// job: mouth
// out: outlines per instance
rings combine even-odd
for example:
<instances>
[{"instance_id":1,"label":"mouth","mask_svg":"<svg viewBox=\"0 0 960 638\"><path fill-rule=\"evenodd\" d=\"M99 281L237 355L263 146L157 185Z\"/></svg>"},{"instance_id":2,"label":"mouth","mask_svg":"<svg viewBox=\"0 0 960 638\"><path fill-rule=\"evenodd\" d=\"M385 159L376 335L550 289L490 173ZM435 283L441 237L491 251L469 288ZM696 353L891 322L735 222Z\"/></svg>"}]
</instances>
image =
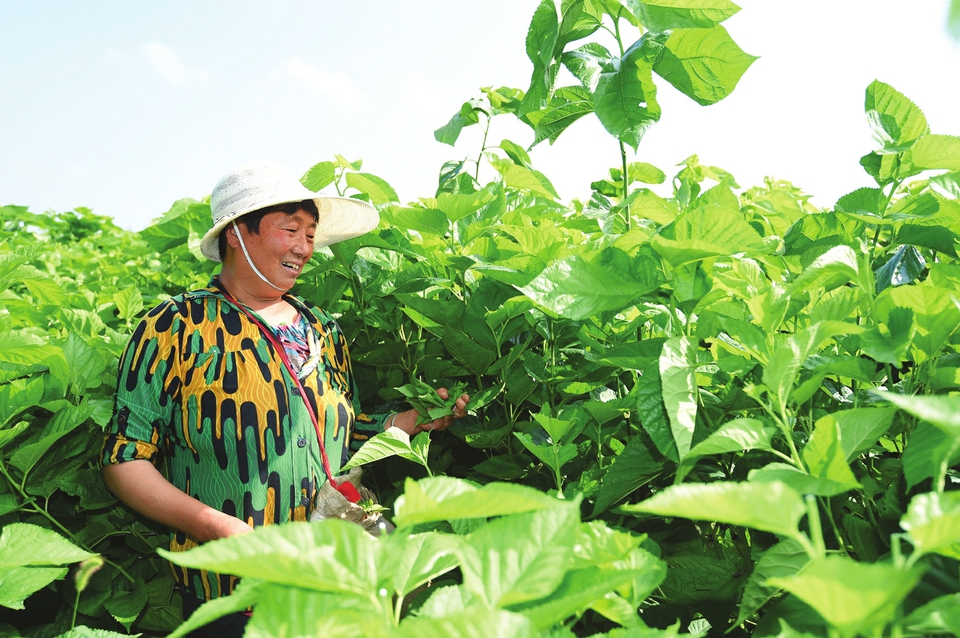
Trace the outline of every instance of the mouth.
<instances>
[{"instance_id":1,"label":"mouth","mask_svg":"<svg viewBox=\"0 0 960 638\"><path fill-rule=\"evenodd\" d=\"M299 274L302 269L303 265L296 262L282 261L281 266L290 273L295 275Z\"/></svg>"}]
</instances>

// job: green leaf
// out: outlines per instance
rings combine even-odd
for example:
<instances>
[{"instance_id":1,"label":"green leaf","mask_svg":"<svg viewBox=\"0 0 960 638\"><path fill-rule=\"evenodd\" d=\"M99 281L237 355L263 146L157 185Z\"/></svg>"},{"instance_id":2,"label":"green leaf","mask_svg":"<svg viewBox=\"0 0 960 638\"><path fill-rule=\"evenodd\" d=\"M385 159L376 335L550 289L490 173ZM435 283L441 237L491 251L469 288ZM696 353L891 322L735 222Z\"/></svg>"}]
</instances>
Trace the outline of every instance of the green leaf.
<instances>
[{"instance_id":1,"label":"green leaf","mask_svg":"<svg viewBox=\"0 0 960 638\"><path fill-rule=\"evenodd\" d=\"M851 489L846 481L841 482L822 476L815 476L792 465L778 462L773 462L761 468L751 470L748 475L749 482L763 484L774 482L786 484L796 492L800 494L809 494L830 497L846 493Z\"/></svg>"},{"instance_id":2,"label":"green leaf","mask_svg":"<svg viewBox=\"0 0 960 638\"><path fill-rule=\"evenodd\" d=\"M707 484L684 484L671 486L640 503L621 506L618 511L632 514L647 513L662 516L678 516L695 520L707 520L753 528L795 538L800 535L798 525L806 510L801 496L782 482L756 483L734 482L719 482Z\"/></svg>"},{"instance_id":3,"label":"green leaf","mask_svg":"<svg viewBox=\"0 0 960 638\"><path fill-rule=\"evenodd\" d=\"M42 375L33 377L17 379L11 382L0 385L0 428L5 428L11 420L25 410L39 404L43 397L44 383ZM0 449L17 434L6 429L0 429ZM19 432L25 427L18 424Z\"/></svg>"},{"instance_id":4,"label":"green leaf","mask_svg":"<svg viewBox=\"0 0 960 638\"><path fill-rule=\"evenodd\" d=\"M205 602L184 622L178 626L174 632L170 634L167 638L182 638L194 630L204 626L217 619L228 614L242 612L261 600L262 593L272 584L251 579L247 579L239 583L231 595L213 599Z\"/></svg>"},{"instance_id":5,"label":"green leaf","mask_svg":"<svg viewBox=\"0 0 960 638\"><path fill-rule=\"evenodd\" d=\"M688 337L675 337L665 341L659 363L659 367L663 397L663 404L669 419L674 441L681 461L686 456L690 449L695 428L698 402L698 389L696 383L696 349L694 344Z\"/></svg>"},{"instance_id":6,"label":"green leaf","mask_svg":"<svg viewBox=\"0 0 960 638\"><path fill-rule=\"evenodd\" d=\"M244 631L244 638L275 638L282 636L309 638L320 636L331 638L379 638L385 635L389 627L386 616L389 601L377 599L380 604L373 604L369 595L364 597L338 595L318 592L307 589L270 583L259 587L259 596L255 602L255 610Z\"/></svg>"},{"instance_id":7,"label":"green leaf","mask_svg":"<svg viewBox=\"0 0 960 638\"><path fill-rule=\"evenodd\" d=\"M636 280L598 260L587 261L578 254L553 263L525 286L518 288L532 301L556 314L575 321L581 320L604 311L620 310L639 296L652 291L648 284L643 286Z\"/></svg>"},{"instance_id":8,"label":"green leaf","mask_svg":"<svg viewBox=\"0 0 960 638\"><path fill-rule=\"evenodd\" d=\"M900 521L901 527L907 531L916 551L922 554L937 553L956 559L960 559L960 492L948 492L940 494L936 493L918 494L912 498L905 514Z\"/></svg>"},{"instance_id":9,"label":"green leaf","mask_svg":"<svg viewBox=\"0 0 960 638\"><path fill-rule=\"evenodd\" d=\"M645 485L664 472L664 462L654 457L644 444L641 436L633 436L601 478L601 485L596 495L596 500L591 516L595 517L610 507L618 503L641 486Z\"/></svg>"},{"instance_id":10,"label":"green leaf","mask_svg":"<svg viewBox=\"0 0 960 638\"><path fill-rule=\"evenodd\" d=\"M767 549L756 563L742 596L738 618L735 624L739 625L759 611L764 605L776 595L779 590L778 587L766 585L767 579L789 577L798 573L809 563L810 559L800 543L793 539L786 539Z\"/></svg>"},{"instance_id":11,"label":"green leaf","mask_svg":"<svg viewBox=\"0 0 960 638\"><path fill-rule=\"evenodd\" d=\"M841 442L841 425L835 418L821 418L816 422L813 434L803 449L802 458L809 472L812 476L831 481L848 490L860 488L860 484L856 479L847 462L844 446Z\"/></svg>"},{"instance_id":12,"label":"green leaf","mask_svg":"<svg viewBox=\"0 0 960 638\"><path fill-rule=\"evenodd\" d=\"M911 147L930 130L921 110L910 100L887 84L876 80L866 88L865 110L873 136L881 148L880 153L900 153Z\"/></svg>"},{"instance_id":13,"label":"green leaf","mask_svg":"<svg viewBox=\"0 0 960 638\"><path fill-rule=\"evenodd\" d=\"M445 236L449 230L449 221L447 216L443 211L431 208L404 208L398 209L390 206L388 209L381 212L381 216L397 227L406 230L413 230L423 234L439 237Z\"/></svg>"},{"instance_id":14,"label":"green leaf","mask_svg":"<svg viewBox=\"0 0 960 638\"><path fill-rule=\"evenodd\" d=\"M926 569L921 565L908 570L890 565L858 563L842 556L828 556L812 561L801 573L788 577L776 577L767 580L767 584L779 587L795 595L813 608L842 636L852 637L864 628L884 623L891 619L897 607L915 586Z\"/></svg>"},{"instance_id":15,"label":"green leaf","mask_svg":"<svg viewBox=\"0 0 960 638\"><path fill-rule=\"evenodd\" d=\"M311 167L301 178L301 182L303 186L312 191L317 192L330 185L335 181L336 171L336 166L334 162L328 161L320 162Z\"/></svg>"},{"instance_id":16,"label":"green leaf","mask_svg":"<svg viewBox=\"0 0 960 638\"><path fill-rule=\"evenodd\" d=\"M744 52L729 35L723 26L718 25L711 28L675 29L666 40L662 54L653 66L653 70L680 91L702 105L715 104L733 91L743 74L757 58Z\"/></svg>"},{"instance_id":17,"label":"green leaf","mask_svg":"<svg viewBox=\"0 0 960 638\"><path fill-rule=\"evenodd\" d=\"M903 627L912 635L960 635L960 593L954 593L938 597L911 612L902 622ZM960 8L960 3L954 2L955 7Z\"/></svg>"},{"instance_id":18,"label":"green leaf","mask_svg":"<svg viewBox=\"0 0 960 638\"><path fill-rule=\"evenodd\" d=\"M956 445L957 439L950 436L942 430L927 422L921 422L910 436L909 443L903 453L903 474L908 491L924 480L939 474L947 468L960 463L960 450Z\"/></svg>"},{"instance_id":19,"label":"green leaf","mask_svg":"<svg viewBox=\"0 0 960 638\"><path fill-rule=\"evenodd\" d=\"M926 169L937 169L960 170L960 136L956 136L932 134L927 134L918 141L911 150L912 161L917 168Z\"/></svg>"},{"instance_id":20,"label":"green leaf","mask_svg":"<svg viewBox=\"0 0 960 638\"><path fill-rule=\"evenodd\" d=\"M631 183L639 181L648 184L661 184L665 182L666 176L662 170L648 163L642 162L633 162L628 165L628 176Z\"/></svg>"},{"instance_id":21,"label":"green leaf","mask_svg":"<svg viewBox=\"0 0 960 638\"><path fill-rule=\"evenodd\" d=\"M103 602L104 608L120 623L129 631L130 627L140 614L147 602L147 588L143 580L136 580L131 591L126 591L112 596Z\"/></svg>"},{"instance_id":22,"label":"green leaf","mask_svg":"<svg viewBox=\"0 0 960 638\"><path fill-rule=\"evenodd\" d=\"M465 541L460 551L464 586L484 601L488 607L502 607L538 599L550 594L559 586L572 560L573 548L579 523L579 509L574 502L549 509L496 519L475 532Z\"/></svg>"},{"instance_id":23,"label":"green leaf","mask_svg":"<svg viewBox=\"0 0 960 638\"><path fill-rule=\"evenodd\" d=\"M882 390L874 390L872 391L882 399L891 402L899 408L920 419L930 422L949 436L960 439L960 395L938 396L923 395L919 396L906 396Z\"/></svg>"},{"instance_id":24,"label":"green leaf","mask_svg":"<svg viewBox=\"0 0 960 638\"><path fill-rule=\"evenodd\" d=\"M599 76L593 95L594 110L605 129L620 141L636 150L645 132L660 119L661 110L656 98L656 87L652 80L652 69L647 58L649 54L649 41L646 36L639 40L624 53L622 58L612 58Z\"/></svg>"},{"instance_id":25,"label":"green leaf","mask_svg":"<svg viewBox=\"0 0 960 638\"><path fill-rule=\"evenodd\" d=\"M88 559L96 555L79 548L55 532L28 523L7 523L3 528L0 538L0 569L29 566L65 565Z\"/></svg>"},{"instance_id":26,"label":"green leaf","mask_svg":"<svg viewBox=\"0 0 960 638\"><path fill-rule=\"evenodd\" d=\"M337 519L326 519L319 522L294 522L257 528L251 533L210 542L186 552L173 552L157 549L163 557L178 565L227 573L243 578L256 579L324 592L364 595L375 588L377 581L374 554L378 541L368 534L358 525Z\"/></svg>"},{"instance_id":27,"label":"green leaf","mask_svg":"<svg viewBox=\"0 0 960 638\"><path fill-rule=\"evenodd\" d=\"M888 261L876 273L876 290L878 294L887 287L903 285L915 281L924 271L926 263L919 251L913 246L905 246L900 247Z\"/></svg>"},{"instance_id":28,"label":"green leaf","mask_svg":"<svg viewBox=\"0 0 960 638\"><path fill-rule=\"evenodd\" d=\"M543 110L539 114L535 127L535 138L532 147L546 139L552 145L567 128L580 118L594 111L592 96L585 89L576 89L581 92L578 99L555 99ZM573 97L574 91L577 87L573 87L567 90L569 97Z\"/></svg>"},{"instance_id":29,"label":"green leaf","mask_svg":"<svg viewBox=\"0 0 960 638\"><path fill-rule=\"evenodd\" d=\"M851 281L859 281L860 275L860 269L856 254L849 246L839 245L831 248L816 259L797 276L791 284L788 291L790 295L795 295L799 292L823 288L830 290Z\"/></svg>"},{"instance_id":30,"label":"green leaf","mask_svg":"<svg viewBox=\"0 0 960 638\"><path fill-rule=\"evenodd\" d=\"M558 500L530 487L503 483L490 483L481 487L465 481L448 477L435 477L416 481L408 478L403 495L397 499L395 506L396 516L394 521L399 528L430 522L459 519L482 518L540 510L557 506Z\"/></svg>"},{"instance_id":31,"label":"green leaf","mask_svg":"<svg viewBox=\"0 0 960 638\"><path fill-rule=\"evenodd\" d=\"M771 394L771 399L776 409L781 413L785 413L789 399L793 391L795 380L800 369L806 360L833 331L821 324L816 324L806 329L792 335L780 344L773 353L763 372L763 381Z\"/></svg>"},{"instance_id":32,"label":"green leaf","mask_svg":"<svg viewBox=\"0 0 960 638\"><path fill-rule=\"evenodd\" d=\"M383 179L373 174L357 172L348 172L346 175L346 182L348 186L368 195L374 204L379 205L399 201L399 197L392 187Z\"/></svg>"},{"instance_id":33,"label":"green leaf","mask_svg":"<svg viewBox=\"0 0 960 638\"><path fill-rule=\"evenodd\" d=\"M625 4L646 28L652 31L662 31L686 28L707 28L715 26L739 12L741 8L728 0L625 0Z\"/></svg>"},{"instance_id":34,"label":"green leaf","mask_svg":"<svg viewBox=\"0 0 960 638\"><path fill-rule=\"evenodd\" d=\"M662 383L658 359L656 364L649 366L637 380L638 401L637 406L642 427L650 437L659 452L670 460L676 462L680 460L670 421L664 404Z\"/></svg>"},{"instance_id":35,"label":"green leaf","mask_svg":"<svg viewBox=\"0 0 960 638\"><path fill-rule=\"evenodd\" d=\"M541 635L536 631L528 619L521 615L498 609L469 609L446 616L424 618L420 617L412 617L403 621L397 634L398 638L438 638L494 636L509 636L513 638L537 638Z\"/></svg>"},{"instance_id":36,"label":"green leaf","mask_svg":"<svg viewBox=\"0 0 960 638\"><path fill-rule=\"evenodd\" d=\"M78 427L94 413L94 405L85 402L79 406L66 406L59 410L45 426L41 433L29 442L18 447L17 451L10 457L10 463L19 469L26 475L43 456L55 443Z\"/></svg>"},{"instance_id":37,"label":"green leaf","mask_svg":"<svg viewBox=\"0 0 960 638\"><path fill-rule=\"evenodd\" d=\"M553 186L542 174L506 159L493 159L490 164L503 176L506 188L526 190L551 200L556 200L558 196Z\"/></svg>"},{"instance_id":38,"label":"green leaf","mask_svg":"<svg viewBox=\"0 0 960 638\"><path fill-rule=\"evenodd\" d=\"M517 438L524 446L528 450L554 471L558 471L564 465L577 457L577 447L573 444L562 445L558 443L552 445L549 443L539 443L535 442L530 434L515 431L514 434Z\"/></svg>"},{"instance_id":39,"label":"green leaf","mask_svg":"<svg viewBox=\"0 0 960 638\"><path fill-rule=\"evenodd\" d=\"M612 63L612 56L608 50L598 43L588 43L576 49L564 53L561 58L563 65L577 78L589 96L595 90L605 67L609 67Z\"/></svg>"},{"instance_id":40,"label":"green leaf","mask_svg":"<svg viewBox=\"0 0 960 638\"><path fill-rule=\"evenodd\" d=\"M448 123L434 131L434 136L437 141L449 145L454 146L463 128L479 122L478 109L475 109L471 103L467 102L462 105L461 109L452 116Z\"/></svg>"},{"instance_id":41,"label":"green leaf","mask_svg":"<svg viewBox=\"0 0 960 638\"><path fill-rule=\"evenodd\" d=\"M877 298L875 316L880 322L888 322L892 309L898 307L911 309L914 313L916 324L916 333L913 339L914 351L920 349L916 356L921 360L936 356L960 324L960 312L954 299L957 295L955 290L928 285L925 281L923 285L899 286L886 290Z\"/></svg>"},{"instance_id":42,"label":"green leaf","mask_svg":"<svg viewBox=\"0 0 960 638\"><path fill-rule=\"evenodd\" d=\"M63 566L98 556L79 548L55 532L31 524L14 522L4 525L0 538L0 605L15 609L24 609L24 600L53 581L63 577L68 572Z\"/></svg>"},{"instance_id":43,"label":"green leaf","mask_svg":"<svg viewBox=\"0 0 960 638\"><path fill-rule=\"evenodd\" d=\"M382 544L377 554L378 570L381 575L389 575L391 591L403 597L412 592L421 585L440 576L457 566L458 560L456 552L461 543L460 538L452 535L429 532L415 535L391 534L381 539Z\"/></svg>"},{"instance_id":44,"label":"green leaf","mask_svg":"<svg viewBox=\"0 0 960 638\"><path fill-rule=\"evenodd\" d=\"M636 560L636 568L621 566L618 562L615 566L600 566L568 571L560 585L547 598L511 608L530 619L536 627L542 631L578 613L593 602L599 600L606 594L633 583L638 583L642 586L654 583L650 589L654 589L664 578L666 571L666 565L648 553L639 550L634 550L649 557L649 561Z\"/></svg>"},{"instance_id":45,"label":"green leaf","mask_svg":"<svg viewBox=\"0 0 960 638\"><path fill-rule=\"evenodd\" d=\"M738 418L725 423L705 439L689 450L677 470L675 482L680 483L693 468L696 464L696 460L700 457L710 455L744 451L753 449L770 450L772 438L778 431L774 428L766 425L758 419L750 418Z\"/></svg>"},{"instance_id":46,"label":"green leaf","mask_svg":"<svg viewBox=\"0 0 960 638\"><path fill-rule=\"evenodd\" d=\"M893 243L898 244L907 244L926 248L952 256L957 257L957 246L960 241L960 236L955 233L945 226L935 225L930 226L913 224L902 224L898 230Z\"/></svg>"},{"instance_id":47,"label":"green leaf","mask_svg":"<svg viewBox=\"0 0 960 638\"><path fill-rule=\"evenodd\" d=\"M347 463L341 467L341 472L345 472L349 469L396 455L427 467L427 457L429 446L429 432L421 432L414 437L412 445L410 436L399 428L393 427L367 440Z\"/></svg>"},{"instance_id":48,"label":"green leaf","mask_svg":"<svg viewBox=\"0 0 960 638\"><path fill-rule=\"evenodd\" d=\"M760 253L769 252L768 247L757 231L745 221L735 200L716 205L700 206L678 217L673 227L673 237L668 236L667 227L652 237L650 245L674 267L717 256L727 256L739 253Z\"/></svg>"},{"instance_id":49,"label":"green leaf","mask_svg":"<svg viewBox=\"0 0 960 638\"><path fill-rule=\"evenodd\" d=\"M860 341L862 352L879 362L891 364L899 368L907 357L909 348L913 341L917 327L913 311L908 308L894 307L889 311L886 324L887 330L882 332L880 325L871 328L860 334Z\"/></svg>"}]
</instances>

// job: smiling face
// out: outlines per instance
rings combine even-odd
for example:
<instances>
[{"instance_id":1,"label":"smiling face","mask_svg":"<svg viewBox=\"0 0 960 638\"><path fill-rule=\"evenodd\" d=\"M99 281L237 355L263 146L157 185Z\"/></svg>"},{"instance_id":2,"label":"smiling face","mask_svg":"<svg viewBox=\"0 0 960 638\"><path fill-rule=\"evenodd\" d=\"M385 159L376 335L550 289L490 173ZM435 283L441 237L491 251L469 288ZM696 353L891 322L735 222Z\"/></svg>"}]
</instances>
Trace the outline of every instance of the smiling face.
<instances>
[{"instance_id":1,"label":"smiling face","mask_svg":"<svg viewBox=\"0 0 960 638\"><path fill-rule=\"evenodd\" d=\"M265 214L260 221L258 232L252 232L241 220L237 227L242 234L243 240L251 259L258 270L273 284L286 290L291 288L313 254L314 248L314 239L317 223L313 216L300 208L293 215L278 211ZM260 281L259 277L250 269L241 253L236 265L242 269L245 265L251 271L242 275L248 284L255 284ZM228 236L228 242L232 248L242 251L236 238Z\"/></svg>"}]
</instances>

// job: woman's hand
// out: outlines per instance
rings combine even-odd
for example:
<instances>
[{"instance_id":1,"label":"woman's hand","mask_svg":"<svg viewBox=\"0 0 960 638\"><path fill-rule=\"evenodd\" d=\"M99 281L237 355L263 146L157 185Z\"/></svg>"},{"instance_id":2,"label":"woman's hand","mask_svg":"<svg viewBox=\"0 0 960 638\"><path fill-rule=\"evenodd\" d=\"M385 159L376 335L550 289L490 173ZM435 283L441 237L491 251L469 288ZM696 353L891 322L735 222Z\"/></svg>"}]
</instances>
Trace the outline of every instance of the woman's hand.
<instances>
[{"instance_id":1,"label":"woman's hand","mask_svg":"<svg viewBox=\"0 0 960 638\"><path fill-rule=\"evenodd\" d=\"M397 414L390 423L389 427L397 427L412 437L423 431L444 431L456 419L461 418L467 414L467 405L470 399L469 394L463 394L457 399L450 415L439 418L427 423L416 425L418 418L418 413L412 409ZM437 388L437 393L440 398L445 400L449 398L447 388Z\"/></svg>"}]
</instances>

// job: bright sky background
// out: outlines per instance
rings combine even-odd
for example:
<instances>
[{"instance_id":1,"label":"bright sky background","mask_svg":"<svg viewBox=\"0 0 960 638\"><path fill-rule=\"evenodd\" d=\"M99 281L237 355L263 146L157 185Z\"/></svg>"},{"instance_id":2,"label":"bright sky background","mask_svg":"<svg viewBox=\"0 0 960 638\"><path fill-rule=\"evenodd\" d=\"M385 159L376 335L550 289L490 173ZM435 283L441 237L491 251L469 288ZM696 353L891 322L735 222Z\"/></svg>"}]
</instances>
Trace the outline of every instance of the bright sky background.
<instances>
[{"instance_id":1,"label":"bright sky background","mask_svg":"<svg viewBox=\"0 0 960 638\"><path fill-rule=\"evenodd\" d=\"M433 132L482 86L527 87L532 67L524 52L525 33L538 0L270 1L239 0L140 2L123 0L7 0L0 2L0 88L0 204L26 205L36 212L85 206L139 231L181 197L205 197L222 174L240 163L257 159L278 160L299 173L337 153L364 161L363 169L386 179L406 202L434 194L441 163L478 153L479 129L463 135L456 149L434 141ZM703 162L729 170L744 188L762 183L764 176L787 179L814 196L813 203L829 208L841 194L872 184L857 162L873 145L863 113L864 88L876 78L892 85L924 109L933 132L960 135L960 45L946 33L948 0L899 1L895 0L741 0L742 11L724 24L744 51L759 56L731 96L711 107L700 107L661 80L658 84L663 116L630 159L651 162L673 176L676 164L695 152ZM546 173L564 199L589 196L589 185L619 163L618 147L592 114L576 123L551 147L543 142L531 154L534 166ZM533 139L532 130L503 116L494 122L493 143L504 136L526 147ZM488 166L480 180L495 176Z\"/></svg>"}]
</instances>

